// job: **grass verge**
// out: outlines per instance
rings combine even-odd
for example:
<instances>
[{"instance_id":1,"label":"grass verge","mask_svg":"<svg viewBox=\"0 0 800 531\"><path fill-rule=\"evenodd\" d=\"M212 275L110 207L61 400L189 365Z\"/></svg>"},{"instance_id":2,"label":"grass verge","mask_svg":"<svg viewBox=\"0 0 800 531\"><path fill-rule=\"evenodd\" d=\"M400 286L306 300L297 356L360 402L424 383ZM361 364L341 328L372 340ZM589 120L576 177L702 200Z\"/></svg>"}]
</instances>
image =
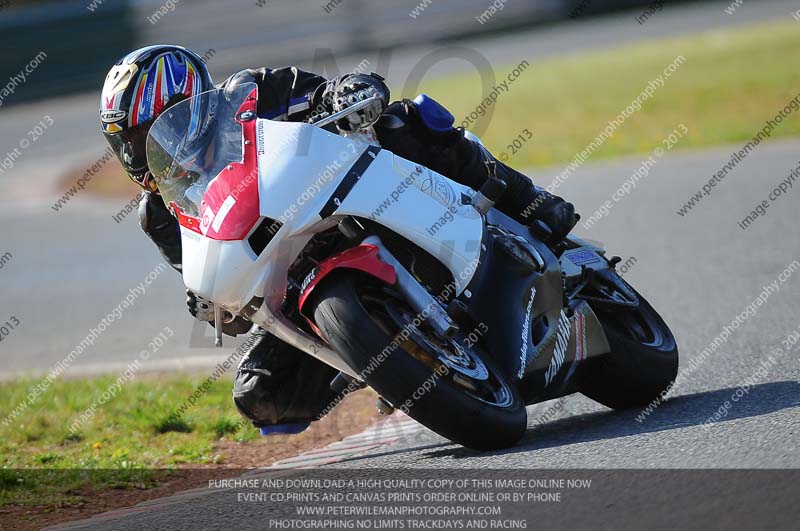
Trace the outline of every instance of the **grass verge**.
<instances>
[{"instance_id":1,"label":"grass verge","mask_svg":"<svg viewBox=\"0 0 800 531\"><path fill-rule=\"evenodd\" d=\"M559 58L532 64L499 96L490 119L477 128L487 146L494 152L512 154L508 145L527 127L534 135L510 161L514 166L527 167L563 163L571 160L582 150L680 54L686 59L676 72L594 154L593 160L652 151L681 122L688 127L690 133L679 141L678 148L696 148L748 140L800 91L800 25L796 22L780 22L734 29L716 30L693 35ZM480 80L476 72L427 82L422 89L447 106L460 122L480 105L482 97ZM776 128L772 137L800 134L800 113L796 113ZM496 76L501 82L515 65L496 68Z\"/></svg>"},{"instance_id":2,"label":"grass verge","mask_svg":"<svg viewBox=\"0 0 800 531\"><path fill-rule=\"evenodd\" d=\"M59 507L86 503L87 493L112 489L147 489L163 481L166 472L187 467L214 468L243 468L266 465L275 460L326 444L363 429L375 420L374 394L354 394L323 420L301 435L261 438L258 431L242 420L231 401L231 381L223 379L213 382L210 387L185 414L177 419L171 418L176 408L206 381L207 375L197 376L145 376L123 385L110 400L96 407L94 416L76 429L70 428L115 382L117 376L55 381L35 404L8 424L0 423L0 508L11 504ZM5 413L0 420L24 400L35 380L0 383L0 411Z\"/></svg>"}]
</instances>

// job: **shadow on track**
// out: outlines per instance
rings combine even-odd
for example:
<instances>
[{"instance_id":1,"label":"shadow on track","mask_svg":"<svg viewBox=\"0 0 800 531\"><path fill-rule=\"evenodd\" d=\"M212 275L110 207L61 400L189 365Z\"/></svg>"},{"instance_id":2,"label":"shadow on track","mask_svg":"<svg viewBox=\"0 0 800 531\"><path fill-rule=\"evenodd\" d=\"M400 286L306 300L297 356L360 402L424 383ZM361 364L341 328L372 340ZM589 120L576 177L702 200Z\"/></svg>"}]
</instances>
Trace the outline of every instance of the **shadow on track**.
<instances>
[{"instance_id":1,"label":"shadow on track","mask_svg":"<svg viewBox=\"0 0 800 531\"><path fill-rule=\"evenodd\" d=\"M467 458L479 455L504 455L581 443L677 429L702 425L719 410L726 400L731 401L732 406L718 423L764 415L800 405L800 383L793 381L779 381L755 385L737 401L732 401L732 396L736 394L738 387L680 396L668 400L640 422L636 419L642 409L619 411L607 411L577 415L530 427L521 441L514 447L505 450L483 453L461 447L448 447L424 454L425 458L449 457L454 458Z\"/></svg>"}]
</instances>

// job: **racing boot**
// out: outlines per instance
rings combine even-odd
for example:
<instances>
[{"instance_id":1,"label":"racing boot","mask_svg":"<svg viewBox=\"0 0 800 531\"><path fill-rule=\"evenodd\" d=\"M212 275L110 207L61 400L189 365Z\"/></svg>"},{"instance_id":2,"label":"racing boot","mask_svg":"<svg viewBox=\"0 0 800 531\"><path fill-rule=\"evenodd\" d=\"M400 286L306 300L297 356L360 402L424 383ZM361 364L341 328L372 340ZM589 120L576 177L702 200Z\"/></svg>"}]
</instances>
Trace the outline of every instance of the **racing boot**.
<instances>
[{"instance_id":1,"label":"racing boot","mask_svg":"<svg viewBox=\"0 0 800 531\"><path fill-rule=\"evenodd\" d=\"M537 220L542 222L548 229L543 236L546 243L552 247L561 242L576 224L579 218L572 204L534 185L526 176L494 158L476 137L461 128L453 128L454 116L432 98L423 94L412 100L405 99L391 104L375 127L381 145L398 155L417 163L423 164L437 172L472 188L478 190L490 176L486 162L494 162L496 176L506 182L507 188L495 206L502 212L525 225L534 226Z\"/></svg>"},{"instance_id":2,"label":"racing boot","mask_svg":"<svg viewBox=\"0 0 800 531\"><path fill-rule=\"evenodd\" d=\"M580 218L575 211L574 205L540 187L536 186L528 177L499 161L481 144L462 135L456 146L458 158L462 163L457 180L477 190L488 179L490 170L486 162L493 162L496 177L504 181L507 187L494 207L521 223L531 226L538 220L547 227L549 234L544 234L545 242L552 247L563 241L574 227Z\"/></svg>"}]
</instances>

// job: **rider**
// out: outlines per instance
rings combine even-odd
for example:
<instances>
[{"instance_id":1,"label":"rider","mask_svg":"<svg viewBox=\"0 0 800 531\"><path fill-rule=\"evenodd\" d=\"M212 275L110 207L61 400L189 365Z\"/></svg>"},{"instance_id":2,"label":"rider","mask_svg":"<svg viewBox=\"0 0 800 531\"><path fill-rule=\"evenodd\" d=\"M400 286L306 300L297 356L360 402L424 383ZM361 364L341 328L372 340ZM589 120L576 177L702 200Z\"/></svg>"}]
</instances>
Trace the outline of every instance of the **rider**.
<instances>
[{"instance_id":1,"label":"rider","mask_svg":"<svg viewBox=\"0 0 800 531\"><path fill-rule=\"evenodd\" d=\"M348 95L358 97L365 93L380 95L380 107L351 115L341 127L355 129L373 124L379 144L394 153L476 189L487 179L489 170L485 162L494 160L496 175L509 185L495 206L502 211L526 225L538 219L551 231L550 243L556 243L565 237L578 220L573 205L533 185L527 177L495 159L490 153L461 129L453 128L453 116L432 99L422 96L389 104L389 91L379 75L351 74L332 80L292 67L241 70L222 83L219 88L229 88L242 83L255 82L258 88L257 116L273 120L304 121L320 112L347 105ZM150 124L167 108L182 100L215 88L207 68L198 55L180 46L156 45L136 50L121 58L108 73L102 90L100 116L103 133L131 179L145 190L138 209L142 228L176 270L181 271L180 226L165 205L147 165L145 143ZM295 433L304 429L338 398L330 386L336 370L266 332L263 328L254 327L236 374L233 391L234 402L239 411L265 433ZM214 323L214 304L188 292L187 304L191 314L199 320ZM233 336L250 331L251 323L238 317L223 327L225 333Z\"/></svg>"}]
</instances>

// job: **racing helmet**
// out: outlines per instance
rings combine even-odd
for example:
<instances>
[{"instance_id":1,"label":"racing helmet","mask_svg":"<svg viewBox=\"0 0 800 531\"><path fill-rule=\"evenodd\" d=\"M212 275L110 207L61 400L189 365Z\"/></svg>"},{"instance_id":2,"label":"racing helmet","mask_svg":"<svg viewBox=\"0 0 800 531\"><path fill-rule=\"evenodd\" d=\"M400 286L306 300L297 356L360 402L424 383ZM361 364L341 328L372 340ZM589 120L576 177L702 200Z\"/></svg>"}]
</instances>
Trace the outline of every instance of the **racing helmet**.
<instances>
[{"instance_id":1,"label":"racing helmet","mask_svg":"<svg viewBox=\"0 0 800 531\"><path fill-rule=\"evenodd\" d=\"M149 129L155 119L168 107L195 95L215 88L209 72L204 62L197 54L183 47L174 45L153 45L136 50L119 59L106 76L101 95L100 120L103 134L131 179L145 190L156 191L157 187L148 169L145 145Z\"/></svg>"}]
</instances>

